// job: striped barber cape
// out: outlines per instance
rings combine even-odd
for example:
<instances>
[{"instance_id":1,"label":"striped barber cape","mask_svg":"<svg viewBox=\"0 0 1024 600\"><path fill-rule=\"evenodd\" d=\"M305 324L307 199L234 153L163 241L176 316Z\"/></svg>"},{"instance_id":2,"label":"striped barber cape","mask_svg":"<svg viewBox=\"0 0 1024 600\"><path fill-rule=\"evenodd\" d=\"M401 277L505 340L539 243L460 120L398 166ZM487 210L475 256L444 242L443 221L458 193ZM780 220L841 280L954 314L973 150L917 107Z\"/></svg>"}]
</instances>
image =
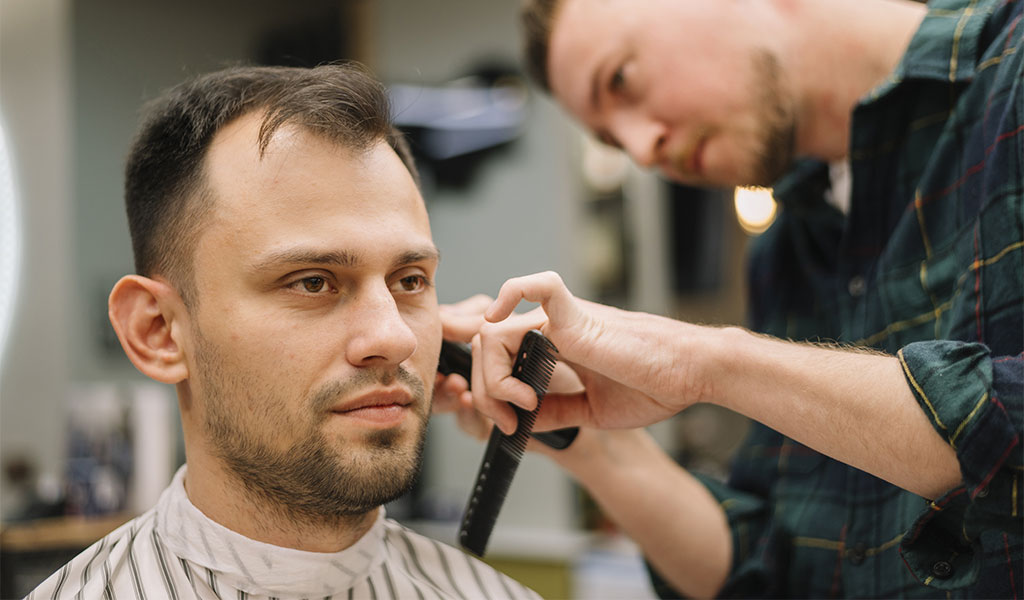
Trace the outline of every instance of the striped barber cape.
<instances>
[{"instance_id":1,"label":"striped barber cape","mask_svg":"<svg viewBox=\"0 0 1024 600\"><path fill-rule=\"evenodd\" d=\"M210 520L189 501L183 484L186 467L182 466L154 508L105 536L47 579L28 596L28 600L64 599L77 600L138 598L148 600L195 598L227 600L290 599L473 599L480 598L539 599L538 595L500 572L457 549L418 534L385 517L383 508L371 529L354 545L337 553L314 553L270 545L244 537Z\"/></svg>"}]
</instances>

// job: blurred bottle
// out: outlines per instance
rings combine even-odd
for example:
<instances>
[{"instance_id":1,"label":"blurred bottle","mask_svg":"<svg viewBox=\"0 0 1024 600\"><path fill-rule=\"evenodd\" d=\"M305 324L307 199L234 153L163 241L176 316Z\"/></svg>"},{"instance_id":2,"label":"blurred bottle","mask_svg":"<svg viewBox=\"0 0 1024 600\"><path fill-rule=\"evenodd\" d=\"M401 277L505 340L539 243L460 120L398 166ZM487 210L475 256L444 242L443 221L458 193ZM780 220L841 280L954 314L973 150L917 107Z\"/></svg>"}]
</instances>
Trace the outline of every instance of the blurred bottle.
<instances>
[{"instance_id":1,"label":"blurred bottle","mask_svg":"<svg viewBox=\"0 0 1024 600\"><path fill-rule=\"evenodd\" d=\"M127 485L132 475L133 459L132 443L128 423L128 406L113 383L90 383L74 385L69 405L68 456L66 479L67 498L66 507L67 514L88 516L110 514L127 509Z\"/></svg>"}]
</instances>

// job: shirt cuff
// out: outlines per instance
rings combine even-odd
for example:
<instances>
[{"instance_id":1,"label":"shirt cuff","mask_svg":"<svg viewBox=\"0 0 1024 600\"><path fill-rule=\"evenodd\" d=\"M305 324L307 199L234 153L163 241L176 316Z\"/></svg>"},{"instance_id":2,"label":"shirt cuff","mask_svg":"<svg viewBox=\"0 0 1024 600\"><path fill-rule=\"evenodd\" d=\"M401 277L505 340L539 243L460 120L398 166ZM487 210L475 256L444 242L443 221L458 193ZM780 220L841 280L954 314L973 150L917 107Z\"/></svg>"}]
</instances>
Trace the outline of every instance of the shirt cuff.
<instances>
[{"instance_id":1,"label":"shirt cuff","mask_svg":"<svg viewBox=\"0 0 1024 600\"><path fill-rule=\"evenodd\" d=\"M996 369L987 347L981 344L941 340L913 343L903 348L898 354L906 379L922 409L936 430L955 450L964 483L932 502L903 539L900 551L909 568L922 583L944 589L953 589L972 583L977 579L982 557L980 538L983 532L994 530L1018 532L1021 527L1021 423L1009 415L1021 410L1021 373L1019 369Z\"/></svg>"}]
</instances>

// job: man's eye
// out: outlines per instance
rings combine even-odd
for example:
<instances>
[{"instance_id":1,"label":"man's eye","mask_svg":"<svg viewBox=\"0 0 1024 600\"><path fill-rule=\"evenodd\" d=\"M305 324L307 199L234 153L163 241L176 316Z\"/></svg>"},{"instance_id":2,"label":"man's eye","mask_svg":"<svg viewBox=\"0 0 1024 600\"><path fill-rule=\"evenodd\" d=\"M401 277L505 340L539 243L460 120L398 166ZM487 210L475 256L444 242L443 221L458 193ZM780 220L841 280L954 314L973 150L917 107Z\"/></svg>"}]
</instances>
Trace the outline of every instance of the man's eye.
<instances>
[{"instance_id":1,"label":"man's eye","mask_svg":"<svg viewBox=\"0 0 1024 600\"><path fill-rule=\"evenodd\" d=\"M326 290L328 286L325 278L317 276L310 277L307 277L300 280L293 284L299 286L301 290L310 293L319 293Z\"/></svg>"},{"instance_id":2,"label":"man's eye","mask_svg":"<svg viewBox=\"0 0 1024 600\"><path fill-rule=\"evenodd\" d=\"M409 292L416 292L428 287L429 283L424 275L412 275L410 276L403 277L396 281L397 289L393 289L393 291Z\"/></svg>"}]
</instances>

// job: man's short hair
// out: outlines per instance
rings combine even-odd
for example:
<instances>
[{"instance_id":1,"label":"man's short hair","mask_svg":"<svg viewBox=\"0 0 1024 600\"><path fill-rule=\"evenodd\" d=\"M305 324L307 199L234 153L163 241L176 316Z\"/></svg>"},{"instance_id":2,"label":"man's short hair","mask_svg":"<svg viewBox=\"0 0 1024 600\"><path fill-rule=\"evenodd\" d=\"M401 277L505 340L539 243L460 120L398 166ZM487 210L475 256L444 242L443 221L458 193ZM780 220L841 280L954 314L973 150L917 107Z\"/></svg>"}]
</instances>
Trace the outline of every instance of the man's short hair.
<instances>
[{"instance_id":1,"label":"man's short hair","mask_svg":"<svg viewBox=\"0 0 1024 600\"><path fill-rule=\"evenodd\" d=\"M527 73L532 80L550 94L552 92L547 63L548 59L551 33L554 20L561 5L561 0L524 0L520 13L523 39L524 59Z\"/></svg>"},{"instance_id":2,"label":"man's short hair","mask_svg":"<svg viewBox=\"0 0 1024 600\"><path fill-rule=\"evenodd\" d=\"M258 141L261 155L280 126L293 124L353 150L365 150L380 140L389 143L418 182L415 166L402 135L391 124L388 96L382 84L357 63L347 62L310 68L270 67L236 67L196 77L178 85L148 105L141 126L131 148L126 167L125 200L137 274L150 277L158 274L173 282L189 306L194 298L193 252L205 217L214 199L205 184L204 158L216 133L231 121L256 110L264 113Z\"/></svg>"}]
</instances>

